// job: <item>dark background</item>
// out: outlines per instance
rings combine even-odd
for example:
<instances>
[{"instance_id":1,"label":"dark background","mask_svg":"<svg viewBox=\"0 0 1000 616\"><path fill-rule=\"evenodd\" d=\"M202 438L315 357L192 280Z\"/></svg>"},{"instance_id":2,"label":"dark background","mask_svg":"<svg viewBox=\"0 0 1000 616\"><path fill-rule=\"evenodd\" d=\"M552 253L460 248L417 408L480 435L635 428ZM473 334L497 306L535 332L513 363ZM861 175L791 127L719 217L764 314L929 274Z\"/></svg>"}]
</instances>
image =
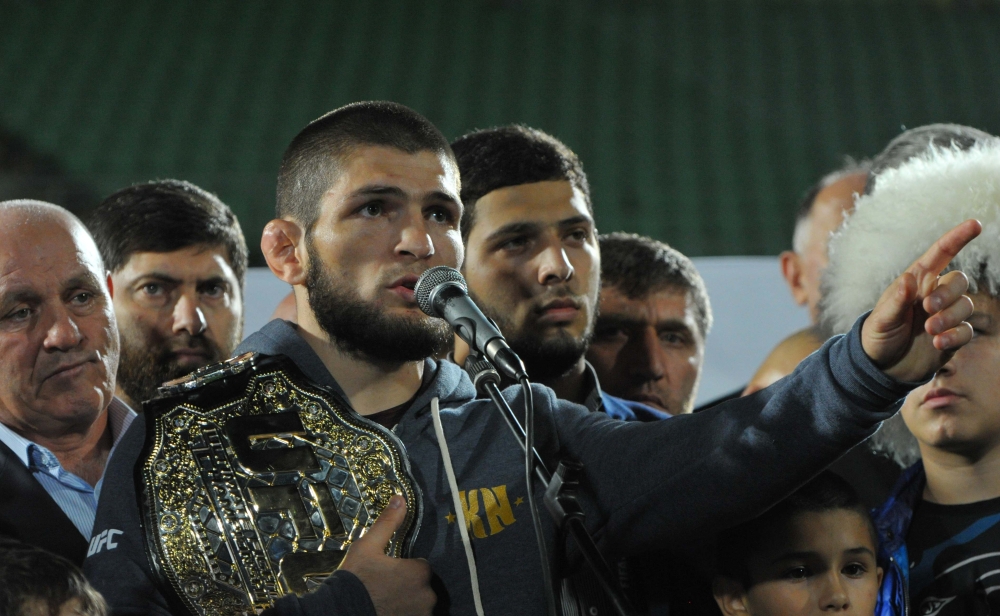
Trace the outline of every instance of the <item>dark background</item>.
<instances>
[{"instance_id":1,"label":"dark background","mask_svg":"<svg viewBox=\"0 0 1000 616\"><path fill-rule=\"evenodd\" d=\"M473 128L520 121L551 132L578 152L590 176L600 230L631 230L663 239L690 255L775 254L789 245L794 204L811 182L849 156L870 157L903 128L945 120L1000 133L1000 10L991 2L819 0L564 0L534 1L440 0L286 1L0 0L0 198L43 197L82 212L107 193L134 182L167 177L185 178L219 194L241 217L256 265L259 231L272 214L275 171L285 145L309 120L348 102L367 99L395 99L424 113L452 139Z\"/></svg>"}]
</instances>

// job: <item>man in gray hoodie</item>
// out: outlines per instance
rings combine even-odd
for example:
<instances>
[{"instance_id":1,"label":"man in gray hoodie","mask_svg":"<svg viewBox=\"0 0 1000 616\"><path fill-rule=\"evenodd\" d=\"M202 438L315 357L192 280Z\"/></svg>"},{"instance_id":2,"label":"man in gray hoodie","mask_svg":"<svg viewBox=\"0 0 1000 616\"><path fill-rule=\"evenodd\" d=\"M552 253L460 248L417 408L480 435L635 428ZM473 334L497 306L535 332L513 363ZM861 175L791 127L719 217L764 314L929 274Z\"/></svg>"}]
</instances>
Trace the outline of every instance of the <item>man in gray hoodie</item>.
<instances>
[{"instance_id":1,"label":"man in gray hoodie","mask_svg":"<svg viewBox=\"0 0 1000 616\"><path fill-rule=\"evenodd\" d=\"M312 380L341 394L359 414L390 428L401 441L422 494L422 519L408 559L388 559L369 543L355 542L342 568L309 596L279 598L273 611L283 614L427 614L431 609L426 595L427 570L412 558L425 559L438 579L435 613L475 614L478 595L487 614L542 614L546 605L540 560L527 503L522 452L489 401L477 400L468 376L454 364L430 360L450 339L448 326L419 312L412 290L418 276L432 266L461 264L459 175L447 140L421 115L393 103L357 103L332 112L308 125L288 146L279 172L277 218L266 226L261 245L271 270L295 289L298 326L277 319L249 337L237 351L287 356ZM937 276L981 227L969 220L948 233L891 285L873 312L858 320L850 334L832 339L785 380L750 397L728 402L699 414L650 423L624 423L556 398L551 389L535 386L537 447L550 467L560 458L573 458L585 464L580 501L600 548L611 558L670 546L671 542L748 520L794 490L893 415L905 393L931 376L948 355L971 338L966 278L958 272ZM145 431L140 416L109 467L94 533L118 529L117 548L92 554L85 568L118 613L169 613L144 552L132 471ZM456 511L442 459L449 449L462 511ZM477 575L472 575L458 528L464 522L473 541ZM440 406L444 442L434 435L431 406ZM525 407L519 387L504 392L514 410ZM545 518L546 549L553 550L554 525ZM382 518L368 537L388 538ZM382 516L394 524L401 509L388 509Z\"/></svg>"}]
</instances>

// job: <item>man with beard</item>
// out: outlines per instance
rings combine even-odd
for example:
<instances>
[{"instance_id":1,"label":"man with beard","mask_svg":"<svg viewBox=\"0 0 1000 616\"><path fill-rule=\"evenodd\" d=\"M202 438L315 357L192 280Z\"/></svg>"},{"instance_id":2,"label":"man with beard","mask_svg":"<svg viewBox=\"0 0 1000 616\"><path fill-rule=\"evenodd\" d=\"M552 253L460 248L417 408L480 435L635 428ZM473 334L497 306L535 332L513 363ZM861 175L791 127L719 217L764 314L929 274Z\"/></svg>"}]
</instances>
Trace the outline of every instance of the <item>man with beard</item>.
<instances>
[{"instance_id":1,"label":"man with beard","mask_svg":"<svg viewBox=\"0 0 1000 616\"><path fill-rule=\"evenodd\" d=\"M451 143L461 172L463 205L462 235L467 250L463 270L471 295L486 315L496 322L515 352L522 358L534 380L553 389L559 397L620 419L650 421L669 417L669 413L602 392L596 371L584 358L593 330L600 287L600 255L587 177L577 156L562 142L539 130L516 125L472 132ZM454 360L462 366L468 354L468 347L457 339Z\"/></svg>"},{"instance_id":2,"label":"man with beard","mask_svg":"<svg viewBox=\"0 0 1000 616\"><path fill-rule=\"evenodd\" d=\"M125 404L113 397L119 357L119 344L106 274L97 248L81 222L59 206L33 201L0 202L0 538L8 537L49 550L80 565L87 552L107 462L135 415Z\"/></svg>"},{"instance_id":3,"label":"man with beard","mask_svg":"<svg viewBox=\"0 0 1000 616\"><path fill-rule=\"evenodd\" d=\"M113 300L121 338L121 355L116 394L138 411L143 402L153 397L160 384L229 357L241 337L243 314L243 289L248 259L247 247L235 214L215 196L185 181L162 180L124 188L106 198L91 215L88 224L111 275Z\"/></svg>"},{"instance_id":4,"label":"man with beard","mask_svg":"<svg viewBox=\"0 0 1000 616\"><path fill-rule=\"evenodd\" d=\"M296 136L284 154L278 180L277 218L267 225L260 245L272 271L295 288L297 324L273 320L236 350L288 357L312 382L340 393L361 417L378 417L403 444L413 477L420 488L420 524L406 558L390 558L383 552L406 507L395 497L366 535L352 544L340 569L308 596L279 598L274 611L289 614L429 614L436 599L439 613L541 614L545 609L547 592L528 500L542 497L541 486L525 486L524 454L491 402L477 399L470 378L455 364L430 358L450 336L447 325L420 312L412 289L419 275L434 265L460 266L464 252L458 225L462 214L458 168L448 142L428 120L400 104L376 102L351 104L317 119ZM561 456L580 460L587 468L578 499L605 552L614 557L664 547L680 538L742 521L766 509L868 434L895 410L899 398L938 368L948 353L972 337L964 319L971 311L962 273L936 276L980 227L971 220L950 231L890 287L882 301L847 336L835 338L803 364L796 377L755 396L733 401L701 414L660 422L622 422L558 399L551 389L534 385L538 451L552 468ZM134 489L135 464L144 443L145 420L140 416L126 435L105 476L117 498L102 500L94 532L119 529L118 548L89 556L85 569L118 613L165 613L146 554ZM554 549L554 524L542 519L546 554ZM525 408L520 388L504 392L513 409ZM428 588L431 569L438 576L437 595ZM915 303L929 310L929 317L913 309ZM329 302L353 304L347 312Z\"/></svg>"}]
</instances>

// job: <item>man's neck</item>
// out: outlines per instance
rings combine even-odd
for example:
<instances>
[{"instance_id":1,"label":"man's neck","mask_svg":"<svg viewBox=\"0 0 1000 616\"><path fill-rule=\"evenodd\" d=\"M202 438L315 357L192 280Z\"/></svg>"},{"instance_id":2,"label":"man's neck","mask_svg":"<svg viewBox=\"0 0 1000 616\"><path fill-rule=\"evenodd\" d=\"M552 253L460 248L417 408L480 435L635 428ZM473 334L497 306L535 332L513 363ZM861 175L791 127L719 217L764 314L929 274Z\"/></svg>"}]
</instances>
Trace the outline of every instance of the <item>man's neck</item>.
<instances>
[{"instance_id":1,"label":"man's neck","mask_svg":"<svg viewBox=\"0 0 1000 616\"><path fill-rule=\"evenodd\" d=\"M920 445L927 481L923 498L929 502L946 505L966 504L1000 497L1000 448L994 447L983 454L973 456L945 451Z\"/></svg>"},{"instance_id":2,"label":"man's neck","mask_svg":"<svg viewBox=\"0 0 1000 616\"><path fill-rule=\"evenodd\" d=\"M355 411L364 416L380 412L407 402L420 390L425 362L420 361L389 365L371 363L341 351L324 332L300 324L299 332L317 354L327 369L343 390Z\"/></svg>"},{"instance_id":3,"label":"man's neck","mask_svg":"<svg viewBox=\"0 0 1000 616\"><path fill-rule=\"evenodd\" d=\"M13 421L4 421L5 425L21 436L49 450L55 455L63 469L76 475L92 486L96 486L102 475L113 443L113 439L108 421L107 408L88 426L58 427L36 430L29 426L19 425Z\"/></svg>"},{"instance_id":4,"label":"man's neck","mask_svg":"<svg viewBox=\"0 0 1000 616\"><path fill-rule=\"evenodd\" d=\"M586 368L585 358L581 357L577 363L570 371L563 375L555 378L538 382L552 389L556 394L558 398L579 404L584 404L589 393L584 387L586 380L585 376Z\"/></svg>"}]
</instances>

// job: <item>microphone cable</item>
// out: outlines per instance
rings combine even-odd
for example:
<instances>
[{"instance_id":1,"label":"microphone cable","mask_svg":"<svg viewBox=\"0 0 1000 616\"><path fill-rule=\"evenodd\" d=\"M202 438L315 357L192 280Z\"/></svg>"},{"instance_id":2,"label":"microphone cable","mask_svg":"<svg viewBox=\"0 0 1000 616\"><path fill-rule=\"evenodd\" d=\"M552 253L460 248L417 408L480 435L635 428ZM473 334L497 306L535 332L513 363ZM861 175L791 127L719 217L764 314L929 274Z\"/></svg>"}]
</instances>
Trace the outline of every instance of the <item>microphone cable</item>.
<instances>
[{"instance_id":1,"label":"microphone cable","mask_svg":"<svg viewBox=\"0 0 1000 616\"><path fill-rule=\"evenodd\" d=\"M555 599L555 592L544 534L534 493L535 460L534 453L534 442L535 430L533 393L528 377L521 377L520 382L525 403L525 475L529 505L540 556L547 608L549 616L559 616Z\"/></svg>"}]
</instances>

